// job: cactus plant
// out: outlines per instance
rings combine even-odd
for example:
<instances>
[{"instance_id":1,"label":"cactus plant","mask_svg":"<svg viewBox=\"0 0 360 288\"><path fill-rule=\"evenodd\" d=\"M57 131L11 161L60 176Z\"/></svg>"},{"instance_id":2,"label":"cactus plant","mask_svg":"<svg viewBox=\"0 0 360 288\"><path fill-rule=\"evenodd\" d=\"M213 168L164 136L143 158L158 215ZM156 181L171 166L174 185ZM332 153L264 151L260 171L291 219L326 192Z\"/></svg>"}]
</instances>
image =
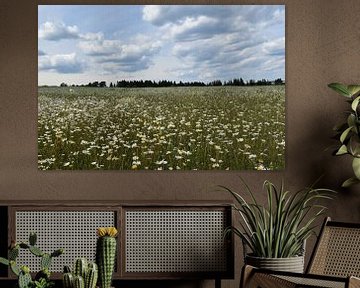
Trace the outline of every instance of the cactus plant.
<instances>
[{"instance_id":1,"label":"cactus plant","mask_svg":"<svg viewBox=\"0 0 360 288\"><path fill-rule=\"evenodd\" d=\"M100 288L110 288L111 286L112 276L114 269L116 254L116 241L117 231L115 227L102 227L97 229L97 234L99 238L97 240L96 255L96 259L99 270L99 283Z\"/></svg>"},{"instance_id":2,"label":"cactus plant","mask_svg":"<svg viewBox=\"0 0 360 288\"><path fill-rule=\"evenodd\" d=\"M27 266L23 266L21 269L21 271L18 278L18 284L19 288L28 288L32 282L32 279L30 274L30 270Z\"/></svg>"},{"instance_id":3,"label":"cactus plant","mask_svg":"<svg viewBox=\"0 0 360 288\"><path fill-rule=\"evenodd\" d=\"M52 261L52 256L50 254L46 253L45 252L41 258L41 261L40 266L41 264L41 269L45 269L45 268L49 269Z\"/></svg>"},{"instance_id":4,"label":"cactus plant","mask_svg":"<svg viewBox=\"0 0 360 288\"><path fill-rule=\"evenodd\" d=\"M85 288L85 285L83 277L79 275L77 275L74 277L73 286L74 284L74 288Z\"/></svg>"},{"instance_id":5,"label":"cactus plant","mask_svg":"<svg viewBox=\"0 0 360 288\"><path fill-rule=\"evenodd\" d=\"M74 264L74 273L72 273L70 267L64 266L63 280L63 284L64 288L76 288L80 287L87 288L95 288L97 283L98 275L98 268L96 264L91 262L90 261L89 265L87 259L83 258L78 258Z\"/></svg>"},{"instance_id":6,"label":"cactus plant","mask_svg":"<svg viewBox=\"0 0 360 288\"><path fill-rule=\"evenodd\" d=\"M68 272L66 273L64 273L62 277L63 285L64 288L73 288L74 278L73 274Z\"/></svg>"},{"instance_id":7,"label":"cactus plant","mask_svg":"<svg viewBox=\"0 0 360 288\"><path fill-rule=\"evenodd\" d=\"M29 236L29 243L31 246L35 246L37 241L37 237L36 233L32 232L31 232Z\"/></svg>"},{"instance_id":8,"label":"cactus plant","mask_svg":"<svg viewBox=\"0 0 360 288\"><path fill-rule=\"evenodd\" d=\"M88 262L86 258L78 258L75 262L74 268L74 272L75 276L81 276L84 280L85 278L86 273L88 266Z\"/></svg>"},{"instance_id":9,"label":"cactus plant","mask_svg":"<svg viewBox=\"0 0 360 288\"><path fill-rule=\"evenodd\" d=\"M23 242L17 243L14 241L12 241L8 252L8 259L0 257L0 263L9 266L12 271L18 278L18 288L27 288L31 287L40 288L44 288L51 287L52 283L50 280L50 273L49 269L51 264L52 258L60 256L64 252L63 249L58 249L51 253L52 254L45 253L39 248L35 246L36 244L37 237L35 233L30 233L29 240L29 244ZM41 270L37 273L35 277L35 281L33 281L30 274L30 270L28 266L19 267L16 262L20 249L23 249L27 250L34 255L41 258Z\"/></svg>"},{"instance_id":10,"label":"cactus plant","mask_svg":"<svg viewBox=\"0 0 360 288\"><path fill-rule=\"evenodd\" d=\"M95 288L96 286L97 281L98 277L98 267L96 263L89 263L87 273L86 271L85 284L85 288Z\"/></svg>"}]
</instances>

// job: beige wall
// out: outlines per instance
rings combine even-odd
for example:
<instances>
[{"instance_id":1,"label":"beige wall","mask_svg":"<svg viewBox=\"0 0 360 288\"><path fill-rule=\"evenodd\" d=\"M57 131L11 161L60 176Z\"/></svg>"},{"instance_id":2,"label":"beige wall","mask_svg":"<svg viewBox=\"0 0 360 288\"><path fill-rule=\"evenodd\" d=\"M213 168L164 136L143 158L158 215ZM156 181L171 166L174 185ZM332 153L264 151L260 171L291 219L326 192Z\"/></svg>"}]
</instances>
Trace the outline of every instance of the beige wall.
<instances>
[{"instance_id":1,"label":"beige wall","mask_svg":"<svg viewBox=\"0 0 360 288\"><path fill-rule=\"evenodd\" d=\"M48 4L55 3L70 4L72 1L57 1L1 0L0 5L0 74L0 200L26 200L30 199L47 200L59 199L76 200L103 199L108 200L209 200L230 199L224 194L214 191L211 185L222 184L234 188L239 186L240 182L237 176L241 175L257 191L257 196L264 200L264 194L261 190L262 183L266 178L278 183L284 178L287 187L294 190L310 184L321 175L325 174L320 185L338 190L338 199L332 203L328 212L334 219L348 221L360 221L360 185L346 191L339 188L341 181L350 175L351 169L349 159L332 157L326 148L332 144L332 127L342 119L346 105L343 99L328 89L326 84L336 81L350 83L360 83L360 23L357 19L360 14L360 0L350 0L226 1L197 1L197 3L286 4L286 71L287 123L286 170L277 172L161 172L87 171L59 171L43 172L37 170L37 4ZM122 3L119 1L96 1L89 0L85 3ZM237 287L238 275L236 281L226 281L226 287ZM236 269L240 269L241 261L237 260ZM212 283L204 284L211 287ZM237 251L237 258L241 257Z\"/></svg>"}]
</instances>

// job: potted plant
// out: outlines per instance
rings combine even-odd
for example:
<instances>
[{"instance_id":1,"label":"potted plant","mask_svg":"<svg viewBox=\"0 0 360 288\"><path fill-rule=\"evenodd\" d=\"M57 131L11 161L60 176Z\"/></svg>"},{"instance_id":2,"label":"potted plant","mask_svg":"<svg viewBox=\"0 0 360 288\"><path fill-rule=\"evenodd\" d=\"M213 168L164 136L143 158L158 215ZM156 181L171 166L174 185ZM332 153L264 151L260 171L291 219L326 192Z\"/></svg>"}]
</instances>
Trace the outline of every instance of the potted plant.
<instances>
[{"instance_id":1,"label":"potted plant","mask_svg":"<svg viewBox=\"0 0 360 288\"><path fill-rule=\"evenodd\" d=\"M46 253L41 250L36 244L37 240L37 235L34 233L30 233L29 239L29 243L21 242L18 243L12 242L8 252L8 259L0 257L0 263L5 265L10 266L11 271L18 277L18 288L49 288L54 286L54 282L51 281L50 278L51 273L49 269L53 258L62 255L64 251L63 249L58 249L50 253ZM20 266L16 261L21 249L27 250L33 255L40 258L40 266L41 270L36 274L33 280L30 272L30 268L25 265Z\"/></svg>"},{"instance_id":2,"label":"potted plant","mask_svg":"<svg viewBox=\"0 0 360 288\"><path fill-rule=\"evenodd\" d=\"M356 184L360 183L360 109L359 105L360 99L360 85L346 85L338 83L332 83L327 86L329 87L341 95L346 97L349 104L350 104L351 108L348 113L347 121L335 127L334 129L337 133L340 143L339 147L334 151L334 155L349 155L353 158L352 161L352 166L354 174L354 177L352 177L343 182L342 187L347 187Z\"/></svg>"},{"instance_id":3,"label":"potted plant","mask_svg":"<svg viewBox=\"0 0 360 288\"><path fill-rule=\"evenodd\" d=\"M314 231L315 226L315 220L325 212L325 207L316 203L322 199L331 199L331 195L334 191L326 189L305 188L295 193L290 193L290 191L285 191L283 183L279 189L269 181L265 181L264 185L267 195L267 201L266 206L259 204L250 188L244 183L247 193L250 197L252 201L247 201L239 194L226 187L220 186L233 196L236 202L233 206L240 216L239 227L230 227L226 229L226 233L231 232L240 237L246 250L250 250L250 253L244 253L245 263L256 267L274 270L296 272L303 273L304 263L304 248L305 242Z\"/></svg>"}]
</instances>

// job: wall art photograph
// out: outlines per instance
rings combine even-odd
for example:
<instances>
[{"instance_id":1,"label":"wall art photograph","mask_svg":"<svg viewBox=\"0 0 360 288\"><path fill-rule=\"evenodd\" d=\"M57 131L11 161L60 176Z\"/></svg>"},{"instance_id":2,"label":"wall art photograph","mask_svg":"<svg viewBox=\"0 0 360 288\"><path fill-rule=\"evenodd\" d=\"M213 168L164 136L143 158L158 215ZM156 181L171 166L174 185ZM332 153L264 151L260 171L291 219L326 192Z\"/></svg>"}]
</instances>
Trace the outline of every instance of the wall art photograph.
<instances>
[{"instance_id":1,"label":"wall art photograph","mask_svg":"<svg viewBox=\"0 0 360 288\"><path fill-rule=\"evenodd\" d=\"M285 168L285 5L54 5L38 5L38 170L279 170Z\"/></svg>"}]
</instances>

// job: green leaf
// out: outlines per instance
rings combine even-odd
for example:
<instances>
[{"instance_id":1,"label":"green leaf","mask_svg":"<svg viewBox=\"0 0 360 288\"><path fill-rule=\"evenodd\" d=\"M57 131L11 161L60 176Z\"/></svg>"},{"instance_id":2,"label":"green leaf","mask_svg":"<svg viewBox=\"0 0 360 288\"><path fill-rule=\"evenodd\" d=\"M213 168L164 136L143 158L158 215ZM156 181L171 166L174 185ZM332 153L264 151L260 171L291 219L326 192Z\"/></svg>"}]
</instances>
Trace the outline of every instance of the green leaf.
<instances>
[{"instance_id":1,"label":"green leaf","mask_svg":"<svg viewBox=\"0 0 360 288\"><path fill-rule=\"evenodd\" d=\"M30 245L29 250L33 255L40 257L44 255L44 252L41 251L40 248L39 248L35 246L31 246Z\"/></svg>"},{"instance_id":2,"label":"green leaf","mask_svg":"<svg viewBox=\"0 0 360 288\"><path fill-rule=\"evenodd\" d=\"M355 157L360 157L360 139L358 135L356 134L355 134L351 136L347 146L351 154Z\"/></svg>"},{"instance_id":3,"label":"green leaf","mask_svg":"<svg viewBox=\"0 0 360 288\"><path fill-rule=\"evenodd\" d=\"M343 182L342 187L347 188L353 185L360 183L360 180L354 177L353 177L351 178L350 178Z\"/></svg>"},{"instance_id":4,"label":"green leaf","mask_svg":"<svg viewBox=\"0 0 360 288\"><path fill-rule=\"evenodd\" d=\"M342 145L338 150L336 153L336 155L343 155L348 153L348 149L347 149L346 145Z\"/></svg>"},{"instance_id":5,"label":"green leaf","mask_svg":"<svg viewBox=\"0 0 360 288\"><path fill-rule=\"evenodd\" d=\"M356 110L360 100L360 96L356 97L352 102L351 107L353 111L357 111Z\"/></svg>"},{"instance_id":6,"label":"green leaf","mask_svg":"<svg viewBox=\"0 0 360 288\"><path fill-rule=\"evenodd\" d=\"M49 269L51 264L52 258L50 255L50 254L45 253L41 258L41 264L40 262L41 268L41 269L45 269L45 268Z\"/></svg>"},{"instance_id":7,"label":"green leaf","mask_svg":"<svg viewBox=\"0 0 360 288\"><path fill-rule=\"evenodd\" d=\"M223 188L234 196L237 203L232 207L240 214L242 221L239 222L241 228L231 227L227 232L231 231L242 239L244 244L250 248L255 256L262 257L289 257L301 254L303 242L313 233L314 227L313 223L323 212L325 207L318 205L316 201L323 199L331 199L330 194L331 190L307 188L296 192L295 194L284 190L283 185L278 190L270 181L265 181L263 186L266 191L267 197L267 202L264 206L257 202L255 198L251 197L252 202L248 202L239 194L225 187ZM247 194L254 195L246 184L245 185Z\"/></svg>"},{"instance_id":8,"label":"green leaf","mask_svg":"<svg viewBox=\"0 0 360 288\"><path fill-rule=\"evenodd\" d=\"M350 91L349 91L347 86L340 83L332 83L327 86L332 89L338 93L346 97L350 98L351 96L351 95Z\"/></svg>"},{"instance_id":9,"label":"green leaf","mask_svg":"<svg viewBox=\"0 0 360 288\"><path fill-rule=\"evenodd\" d=\"M342 142L343 144L346 139L349 133L352 129L352 125L351 127L349 127L345 130L343 132L340 137L341 144Z\"/></svg>"},{"instance_id":10,"label":"green leaf","mask_svg":"<svg viewBox=\"0 0 360 288\"><path fill-rule=\"evenodd\" d=\"M354 126L356 126L356 116L352 113L350 114L349 115L347 119L347 123L349 127Z\"/></svg>"},{"instance_id":11,"label":"green leaf","mask_svg":"<svg viewBox=\"0 0 360 288\"><path fill-rule=\"evenodd\" d=\"M20 244L19 242L19 247L23 249L28 249L29 247L29 245L25 243L21 242Z\"/></svg>"},{"instance_id":12,"label":"green leaf","mask_svg":"<svg viewBox=\"0 0 360 288\"><path fill-rule=\"evenodd\" d=\"M13 273L18 276L19 275L21 271L19 267L17 266L15 261L10 261L10 267Z\"/></svg>"},{"instance_id":13,"label":"green leaf","mask_svg":"<svg viewBox=\"0 0 360 288\"><path fill-rule=\"evenodd\" d=\"M356 178L360 180L360 158L355 157L353 160L352 165L353 170L356 177Z\"/></svg>"},{"instance_id":14,"label":"green leaf","mask_svg":"<svg viewBox=\"0 0 360 288\"><path fill-rule=\"evenodd\" d=\"M15 246L15 247L9 250L8 253L9 260L16 260L16 258L17 258L19 254L19 250L18 246Z\"/></svg>"},{"instance_id":15,"label":"green leaf","mask_svg":"<svg viewBox=\"0 0 360 288\"><path fill-rule=\"evenodd\" d=\"M0 263L5 265L9 265L9 260L2 257L0 257Z\"/></svg>"},{"instance_id":16,"label":"green leaf","mask_svg":"<svg viewBox=\"0 0 360 288\"><path fill-rule=\"evenodd\" d=\"M348 84L347 89L349 92L351 96L353 96L360 92L360 85L349 85Z\"/></svg>"}]
</instances>

